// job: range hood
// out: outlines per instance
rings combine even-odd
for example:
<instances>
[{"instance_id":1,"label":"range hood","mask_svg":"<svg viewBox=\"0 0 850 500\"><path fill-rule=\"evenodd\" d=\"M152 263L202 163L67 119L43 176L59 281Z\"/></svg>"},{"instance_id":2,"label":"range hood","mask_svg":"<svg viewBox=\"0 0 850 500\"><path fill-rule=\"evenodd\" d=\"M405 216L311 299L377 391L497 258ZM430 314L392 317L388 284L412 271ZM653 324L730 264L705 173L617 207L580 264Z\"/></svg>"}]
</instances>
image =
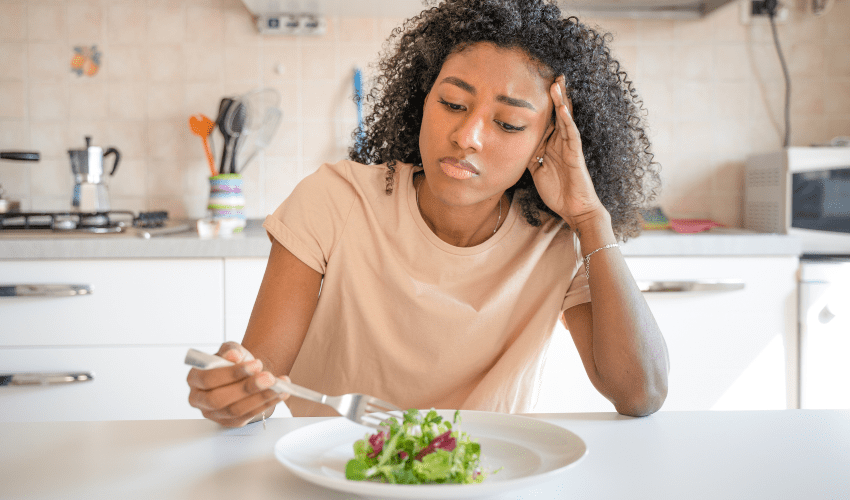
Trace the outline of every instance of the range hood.
<instances>
[{"instance_id":1,"label":"range hood","mask_svg":"<svg viewBox=\"0 0 850 500\"><path fill-rule=\"evenodd\" d=\"M559 0L559 5L563 11L570 14L577 13L585 13L594 17L604 17L642 19L697 19L705 16L722 6L737 0Z\"/></svg>"},{"instance_id":2,"label":"range hood","mask_svg":"<svg viewBox=\"0 0 850 500\"><path fill-rule=\"evenodd\" d=\"M411 17L428 6L423 0L242 0L248 10L256 17L285 14L296 15L309 15L319 17L337 16L346 17ZM640 19L697 19L705 16L720 7L735 0L558 0L558 4L566 14L584 14L591 17L606 17Z\"/></svg>"}]
</instances>

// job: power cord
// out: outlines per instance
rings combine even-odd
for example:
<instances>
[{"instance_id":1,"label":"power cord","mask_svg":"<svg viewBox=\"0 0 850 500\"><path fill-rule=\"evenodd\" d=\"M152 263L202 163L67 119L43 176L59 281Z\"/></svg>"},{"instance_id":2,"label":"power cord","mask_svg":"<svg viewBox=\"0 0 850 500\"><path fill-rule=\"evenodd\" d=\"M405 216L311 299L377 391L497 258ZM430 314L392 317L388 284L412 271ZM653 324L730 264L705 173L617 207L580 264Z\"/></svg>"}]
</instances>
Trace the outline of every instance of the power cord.
<instances>
[{"instance_id":1,"label":"power cord","mask_svg":"<svg viewBox=\"0 0 850 500\"><path fill-rule=\"evenodd\" d=\"M790 145L790 104L791 82L790 76L782 50L780 45L777 31L775 18L777 13L778 5L778 0L764 0L763 5L769 16L773 36L777 52L783 72L785 83L785 95L784 112L785 130L783 142L783 147L786 148Z\"/></svg>"}]
</instances>

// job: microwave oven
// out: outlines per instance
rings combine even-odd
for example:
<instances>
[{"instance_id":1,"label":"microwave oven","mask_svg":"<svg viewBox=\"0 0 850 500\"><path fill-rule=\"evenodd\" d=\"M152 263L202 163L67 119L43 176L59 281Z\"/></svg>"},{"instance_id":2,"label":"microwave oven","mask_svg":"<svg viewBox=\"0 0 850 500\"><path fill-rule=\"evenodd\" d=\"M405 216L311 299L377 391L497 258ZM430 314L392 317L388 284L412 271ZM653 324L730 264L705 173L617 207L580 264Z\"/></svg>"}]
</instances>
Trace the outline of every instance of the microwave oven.
<instances>
[{"instance_id":1,"label":"microwave oven","mask_svg":"<svg viewBox=\"0 0 850 500\"><path fill-rule=\"evenodd\" d=\"M746 162L744 177L744 228L760 232L794 235L800 238L803 254L821 254L850 255L850 147L791 147L779 151L749 156Z\"/></svg>"}]
</instances>

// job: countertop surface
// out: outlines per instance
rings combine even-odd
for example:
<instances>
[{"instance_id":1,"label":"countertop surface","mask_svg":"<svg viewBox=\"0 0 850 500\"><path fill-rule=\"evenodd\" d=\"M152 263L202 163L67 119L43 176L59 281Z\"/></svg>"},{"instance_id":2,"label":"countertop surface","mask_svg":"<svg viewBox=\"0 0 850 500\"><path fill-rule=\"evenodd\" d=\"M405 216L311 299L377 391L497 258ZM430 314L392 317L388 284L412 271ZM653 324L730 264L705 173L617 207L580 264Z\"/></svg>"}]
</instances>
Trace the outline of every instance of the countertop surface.
<instances>
[{"instance_id":1,"label":"countertop surface","mask_svg":"<svg viewBox=\"0 0 850 500\"><path fill-rule=\"evenodd\" d=\"M174 226L188 223L192 229L183 232L143 238L139 230L132 228L123 233L109 234L93 234L82 232L21 231L11 230L0 234L0 260L19 259L95 259L130 258L197 258L258 257L267 258L270 252L271 244L266 232L262 227L262 220L249 220L243 232L228 238L200 238L193 221L173 221Z\"/></svg>"},{"instance_id":2,"label":"countertop surface","mask_svg":"<svg viewBox=\"0 0 850 500\"><path fill-rule=\"evenodd\" d=\"M578 435L587 444L587 454L576 464L557 475L534 486L493 497L499 499L561 498L582 499L645 498L668 499L755 499L847 498L850 487L850 418L849 410L781 410L729 412L660 412L645 418L623 417L615 413L539 414L529 416L559 425ZM8 423L0 427L0 497L20 499L77 499L108 498L135 499L347 499L353 497L301 480L277 461L273 451L276 441L287 432L326 419L320 418L276 418L237 429L226 429L206 420ZM498 481L498 473L487 480Z\"/></svg>"},{"instance_id":3,"label":"countertop surface","mask_svg":"<svg viewBox=\"0 0 850 500\"><path fill-rule=\"evenodd\" d=\"M134 228L124 233L96 235L81 233L3 231L0 235L0 260L29 259L101 259L124 258L226 258L230 257L267 258L272 244L262 226L262 220L250 220L243 233L227 238L201 239L195 229L180 233L142 238ZM705 232L693 234L678 234L670 230L649 230L621 245L621 250L625 256L796 256L801 254L801 244L798 238L786 235L764 234L733 228L714 228Z\"/></svg>"}]
</instances>

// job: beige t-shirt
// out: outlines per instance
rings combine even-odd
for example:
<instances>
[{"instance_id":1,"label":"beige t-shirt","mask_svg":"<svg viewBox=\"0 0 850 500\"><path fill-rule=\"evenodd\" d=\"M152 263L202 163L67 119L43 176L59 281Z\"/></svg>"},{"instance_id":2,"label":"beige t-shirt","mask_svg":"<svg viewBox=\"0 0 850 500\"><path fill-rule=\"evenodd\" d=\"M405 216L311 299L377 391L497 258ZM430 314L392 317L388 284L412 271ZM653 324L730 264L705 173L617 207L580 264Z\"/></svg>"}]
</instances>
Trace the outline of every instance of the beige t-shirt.
<instances>
[{"instance_id":1,"label":"beige t-shirt","mask_svg":"<svg viewBox=\"0 0 850 500\"><path fill-rule=\"evenodd\" d=\"M293 382L330 395L356 392L373 395L404 408L472 409L513 413L529 412L536 401L545 352L560 312L591 299L583 271L577 238L556 219L542 213L543 226L531 227L512 203L498 232L478 247L455 247L439 239L424 222L418 209L412 181L416 166L397 164L393 194L385 194L386 165L363 165L346 160L324 165L303 180L277 210L264 221L265 230L304 263L324 275L320 297L302 347L289 374ZM335 415L329 408L294 397L287 401L294 416Z\"/></svg>"}]
</instances>

